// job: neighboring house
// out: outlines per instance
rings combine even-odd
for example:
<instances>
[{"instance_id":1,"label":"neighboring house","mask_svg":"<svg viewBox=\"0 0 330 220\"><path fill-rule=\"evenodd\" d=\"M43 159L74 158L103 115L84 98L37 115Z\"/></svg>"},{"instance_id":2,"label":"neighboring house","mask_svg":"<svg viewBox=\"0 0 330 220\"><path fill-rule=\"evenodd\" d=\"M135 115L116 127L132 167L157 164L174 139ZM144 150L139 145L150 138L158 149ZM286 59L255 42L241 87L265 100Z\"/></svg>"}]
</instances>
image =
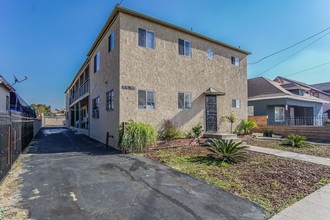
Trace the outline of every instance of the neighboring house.
<instances>
[{"instance_id":1,"label":"neighboring house","mask_svg":"<svg viewBox=\"0 0 330 220\"><path fill-rule=\"evenodd\" d=\"M303 91L307 94L313 97L315 97L326 101L323 105L323 113L326 114L326 118L330 116L330 106L330 93L327 92L319 89L311 85L306 84L298 81L293 80L278 76L273 80L279 83L285 88L290 91L296 94L298 93L296 92Z\"/></svg>"},{"instance_id":2,"label":"neighboring house","mask_svg":"<svg viewBox=\"0 0 330 220\"><path fill-rule=\"evenodd\" d=\"M307 94L305 87L298 85L281 84L263 77L248 79L248 102L249 116L268 116L268 125L323 125L324 121L323 112L323 105L326 101Z\"/></svg>"},{"instance_id":3,"label":"neighboring house","mask_svg":"<svg viewBox=\"0 0 330 220\"><path fill-rule=\"evenodd\" d=\"M319 90L324 92L328 94L327 96L326 94L326 97L322 97L325 96L324 93L323 92L320 98L322 98L328 101L330 101L330 82L325 82L327 83L322 83L310 85L312 87ZM324 112L327 113L329 120L330 118L330 103L328 103L324 105Z\"/></svg>"},{"instance_id":4,"label":"neighboring house","mask_svg":"<svg viewBox=\"0 0 330 220\"><path fill-rule=\"evenodd\" d=\"M5 113L9 111L10 107L10 93L11 91L15 91L13 87L0 75L0 113Z\"/></svg>"},{"instance_id":5,"label":"neighboring house","mask_svg":"<svg viewBox=\"0 0 330 220\"><path fill-rule=\"evenodd\" d=\"M10 111L18 113L24 116L31 117L36 117L34 109L31 107L16 93L14 88L0 75L0 113L7 113Z\"/></svg>"},{"instance_id":6,"label":"neighboring house","mask_svg":"<svg viewBox=\"0 0 330 220\"><path fill-rule=\"evenodd\" d=\"M229 132L230 123L221 123L220 118L229 114L233 111L239 119L247 119L247 81L246 58L248 52L191 31L122 7L116 6L89 51L86 60L66 90L67 125L80 131L101 142L105 142L107 133L115 138L118 125L122 122L133 120L149 123L159 129L165 119L170 119L183 130L188 132L198 123L202 123L206 132ZM116 140L112 139L109 144L116 147Z\"/></svg>"},{"instance_id":7,"label":"neighboring house","mask_svg":"<svg viewBox=\"0 0 330 220\"><path fill-rule=\"evenodd\" d=\"M36 114L34 109L28 104L15 92L11 92L10 95L10 110L19 113L24 116L29 117L31 117L36 118Z\"/></svg>"}]
</instances>

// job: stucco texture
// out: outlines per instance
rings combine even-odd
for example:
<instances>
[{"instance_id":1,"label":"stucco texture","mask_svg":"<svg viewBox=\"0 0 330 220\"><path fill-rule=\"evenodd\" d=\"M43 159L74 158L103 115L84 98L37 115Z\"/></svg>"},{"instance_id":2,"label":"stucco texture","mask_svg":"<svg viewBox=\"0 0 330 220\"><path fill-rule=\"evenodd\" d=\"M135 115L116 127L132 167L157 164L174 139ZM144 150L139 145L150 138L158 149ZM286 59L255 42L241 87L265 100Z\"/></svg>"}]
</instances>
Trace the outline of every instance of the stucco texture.
<instances>
[{"instance_id":1,"label":"stucco texture","mask_svg":"<svg viewBox=\"0 0 330 220\"><path fill-rule=\"evenodd\" d=\"M230 127L230 123L221 123L220 118L229 114L233 111L239 119L247 119L247 89L246 58L245 54L182 32L126 14L120 13L120 85L129 86L135 86L136 90L120 90L120 121L126 121L131 119L150 123L159 128L164 119L170 119L183 130L189 132L193 126L200 122L205 126L205 97L204 92L211 87L227 94L224 96L218 96L217 100L218 112L218 132L224 133L229 131ZM150 90L155 91L156 97L156 107L154 110L142 109L138 109L138 90ZM138 46L138 28L148 29L155 33L155 49L149 49ZM192 106L190 110L186 110L178 109L178 92L188 92L192 94ZM178 54L178 40L179 38L191 41L191 57L187 57ZM231 56L235 56L239 57L241 61L240 66L231 65ZM241 103L240 108L232 108L232 99L239 99ZM207 51L209 48L213 50L215 55L212 59L208 58Z\"/></svg>"}]
</instances>

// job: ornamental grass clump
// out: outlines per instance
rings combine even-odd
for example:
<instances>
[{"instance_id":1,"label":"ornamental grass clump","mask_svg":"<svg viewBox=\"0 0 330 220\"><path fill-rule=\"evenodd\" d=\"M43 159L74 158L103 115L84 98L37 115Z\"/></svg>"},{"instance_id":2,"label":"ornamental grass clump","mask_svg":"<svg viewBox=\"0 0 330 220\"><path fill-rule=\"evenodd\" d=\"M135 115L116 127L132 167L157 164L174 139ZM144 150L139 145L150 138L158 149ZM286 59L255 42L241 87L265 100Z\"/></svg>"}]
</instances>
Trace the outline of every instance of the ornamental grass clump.
<instances>
[{"instance_id":1,"label":"ornamental grass clump","mask_svg":"<svg viewBox=\"0 0 330 220\"><path fill-rule=\"evenodd\" d=\"M245 150L249 147L243 146L241 146L242 142L234 142L233 140L227 141L229 140L211 139L207 142L207 146L211 147L211 148L215 154L215 159L217 159L230 164L237 163L241 161L244 161L248 158Z\"/></svg>"},{"instance_id":2,"label":"ornamental grass clump","mask_svg":"<svg viewBox=\"0 0 330 220\"><path fill-rule=\"evenodd\" d=\"M186 133L179 130L179 129L171 120L167 119L163 122L161 129L159 133L159 139L162 140L169 140L186 138L187 136L187 134Z\"/></svg>"},{"instance_id":3,"label":"ornamental grass clump","mask_svg":"<svg viewBox=\"0 0 330 220\"><path fill-rule=\"evenodd\" d=\"M288 135L288 136L283 143L283 145L292 146L290 147L295 147L299 148L307 146L309 144L306 141L306 137L304 136L302 136L294 134L292 134Z\"/></svg>"},{"instance_id":4,"label":"ornamental grass clump","mask_svg":"<svg viewBox=\"0 0 330 220\"><path fill-rule=\"evenodd\" d=\"M124 130L122 126L119 126L118 132L120 137L119 144L122 151L126 153L133 153L144 152L148 146L151 146L156 143L157 135L157 133L155 129L149 124L144 123L140 122L128 121L130 122L125 123L125 128Z\"/></svg>"},{"instance_id":5,"label":"ornamental grass clump","mask_svg":"<svg viewBox=\"0 0 330 220\"><path fill-rule=\"evenodd\" d=\"M256 121L250 120L246 120L242 119L238 127L238 132L239 134L243 134L245 135L250 133L253 128L257 128L258 127Z\"/></svg>"}]
</instances>

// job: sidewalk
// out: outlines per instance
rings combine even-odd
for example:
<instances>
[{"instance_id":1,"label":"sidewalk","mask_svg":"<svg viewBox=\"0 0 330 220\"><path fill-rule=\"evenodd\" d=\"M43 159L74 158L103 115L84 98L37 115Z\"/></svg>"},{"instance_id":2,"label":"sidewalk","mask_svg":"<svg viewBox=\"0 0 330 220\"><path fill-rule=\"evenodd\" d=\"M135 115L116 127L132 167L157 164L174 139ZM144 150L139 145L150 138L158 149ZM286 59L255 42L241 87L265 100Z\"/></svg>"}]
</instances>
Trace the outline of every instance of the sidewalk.
<instances>
[{"instance_id":1,"label":"sidewalk","mask_svg":"<svg viewBox=\"0 0 330 220\"><path fill-rule=\"evenodd\" d=\"M281 212L272 217L271 220L305 220L330 219L330 184L329 184L311 194L299 201L293 205L285 209ZM282 157L294 159L323 165L330 166L330 158L325 158L313 156L291 152L274 149L252 146L248 144L249 150L262 153L269 154Z\"/></svg>"},{"instance_id":2,"label":"sidewalk","mask_svg":"<svg viewBox=\"0 0 330 220\"><path fill-rule=\"evenodd\" d=\"M271 220L321 220L330 219L330 183L301 200L272 217Z\"/></svg>"},{"instance_id":3,"label":"sidewalk","mask_svg":"<svg viewBox=\"0 0 330 220\"><path fill-rule=\"evenodd\" d=\"M249 147L249 150L262 153L269 154L282 157L288 158L305 161L322 165L330 166L330 158L325 158L321 157L313 156L302 154L291 152L274 149L268 148L258 147L249 145L245 145Z\"/></svg>"}]
</instances>

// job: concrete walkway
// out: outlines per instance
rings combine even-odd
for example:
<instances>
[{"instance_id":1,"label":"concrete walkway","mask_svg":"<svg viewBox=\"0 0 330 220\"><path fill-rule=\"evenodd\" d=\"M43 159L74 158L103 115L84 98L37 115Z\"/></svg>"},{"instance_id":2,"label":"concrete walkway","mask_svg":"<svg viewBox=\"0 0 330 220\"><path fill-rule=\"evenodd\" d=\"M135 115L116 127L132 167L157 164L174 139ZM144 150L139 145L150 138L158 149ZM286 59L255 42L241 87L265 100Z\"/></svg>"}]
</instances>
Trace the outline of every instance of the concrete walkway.
<instances>
[{"instance_id":1,"label":"concrete walkway","mask_svg":"<svg viewBox=\"0 0 330 220\"><path fill-rule=\"evenodd\" d=\"M322 165L330 166L330 158L325 158L321 157L313 156L302 154L291 152L274 149L268 148L259 147L248 145L247 145L249 148L249 150L262 153L269 154L282 157L294 159L298 160L305 161Z\"/></svg>"},{"instance_id":2,"label":"concrete walkway","mask_svg":"<svg viewBox=\"0 0 330 220\"><path fill-rule=\"evenodd\" d=\"M291 206L287 208L278 214L272 217L271 220L321 220L330 219L330 183L322 188L313 193Z\"/></svg>"}]
</instances>

